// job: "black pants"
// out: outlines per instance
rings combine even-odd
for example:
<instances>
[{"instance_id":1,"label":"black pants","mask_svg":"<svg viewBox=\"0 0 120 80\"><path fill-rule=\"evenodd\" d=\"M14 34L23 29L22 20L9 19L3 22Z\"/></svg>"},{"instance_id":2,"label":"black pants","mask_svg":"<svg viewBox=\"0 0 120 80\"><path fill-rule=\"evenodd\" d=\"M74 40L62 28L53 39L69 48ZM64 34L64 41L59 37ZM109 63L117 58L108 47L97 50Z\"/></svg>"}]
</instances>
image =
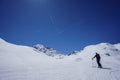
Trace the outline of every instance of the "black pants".
<instances>
[{"instance_id":1,"label":"black pants","mask_svg":"<svg viewBox=\"0 0 120 80\"><path fill-rule=\"evenodd\" d=\"M100 62L100 59L96 59L97 61L98 67L102 68L102 66Z\"/></svg>"}]
</instances>

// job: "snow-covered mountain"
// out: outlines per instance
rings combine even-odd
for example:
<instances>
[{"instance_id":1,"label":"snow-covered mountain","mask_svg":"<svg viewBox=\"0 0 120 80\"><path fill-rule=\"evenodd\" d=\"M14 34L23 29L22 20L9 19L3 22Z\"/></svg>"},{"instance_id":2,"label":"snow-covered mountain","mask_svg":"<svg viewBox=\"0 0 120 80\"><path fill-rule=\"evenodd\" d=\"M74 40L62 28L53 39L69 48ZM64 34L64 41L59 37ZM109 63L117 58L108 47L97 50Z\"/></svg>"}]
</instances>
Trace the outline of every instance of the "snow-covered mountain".
<instances>
[{"instance_id":1,"label":"snow-covered mountain","mask_svg":"<svg viewBox=\"0 0 120 80\"><path fill-rule=\"evenodd\" d=\"M116 58L114 59L120 59L120 47L119 49L120 44L119 43L117 44L113 44L113 45L109 43L98 43L100 44L86 46L84 49L77 53L76 52L77 56L78 56L82 57L87 60L92 60L90 59L94 56L96 52L100 54L100 55L104 57L104 56L107 57L105 56L111 57L109 56L114 57Z\"/></svg>"},{"instance_id":2,"label":"snow-covered mountain","mask_svg":"<svg viewBox=\"0 0 120 80\"><path fill-rule=\"evenodd\" d=\"M116 55L120 55L120 49L115 45L120 45L120 44L115 44L113 45L109 43L99 43L101 44L91 45L86 47L80 52L86 53L84 52L88 52L85 54L89 53L88 54L95 53L98 52L96 53L105 54Z\"/></svg>"},{"instance_id":3,"label":"snow-covered mountain","mask_svg":"<svg viewBox=\"0 0 120 80\"><path fill-rule=\"evenodd\" d=\"M76 55L65 56L63 59L57 59L53 57L48 56L46 52L53 52L56 56L57 52L52 49L46 48L44 46L38 45L33 47L17 45L12 44L7 42L2 39L0 39L0 80L119 80L120 78L120 43L116 44L102 43L94 45L90 45L84 48L83 50L75 52ZM95 54L95 52L98 52L101 56L101 63L103 67L102 69L97 68L96 60L91 60L91 59Z\"/></svg>"},{"instance_id":4,"label":"snow-covered mountain","mask_svg":"<svg viewBox=\"0 0 120 80\"><path fill-rule=\"evenodd\" d=\"M44 53L45 54L49 56L55 57L60 59L64 57L64 55L56 50L52 49L54 48L45 47L44 45L38 44L33 46L35 51Z\"/></svg>"},{"instance_id":5,"label":"snow-covered mountain","mask_svg":"<svg viewBox=\"0 0 120 80\"><path fill-rule=\"evenodd\" d=\"M68 56L75 55L76 55L81 51L75 51L77 50L73 51L73 52L68 54Z\"/></svg>"}]
</instances>

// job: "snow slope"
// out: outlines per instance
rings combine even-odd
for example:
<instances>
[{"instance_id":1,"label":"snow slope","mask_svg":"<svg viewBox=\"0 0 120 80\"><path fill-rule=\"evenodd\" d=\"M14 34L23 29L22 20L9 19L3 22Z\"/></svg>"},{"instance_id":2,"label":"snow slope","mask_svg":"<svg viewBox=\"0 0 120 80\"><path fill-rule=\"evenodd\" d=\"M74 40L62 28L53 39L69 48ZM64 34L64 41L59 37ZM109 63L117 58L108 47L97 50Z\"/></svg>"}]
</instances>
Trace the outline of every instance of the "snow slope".
<instances>
[{"instance_id":1,"label":"snow slope","mask_svg":"<svg viewBox=\"0 0 120 80\"><path fill-rule=\"evenodd\" d=\"M32 47L16 45L9 43L1 39L0 40L0 80L120 80L120 52L119 44L114 45L107 43L103 43L95 45L88 46L84 48L81 52L79 52L75 55L67 56L62 59L57 59L53 57L50 57L46 55L41 52L41 54L35 51L34 51ZM92 61L91 58L94 56L95 52L101 53L100 54L102 58L101 62L104 68L102 69L97 68L97 66L95 60ZM106 55L107 52L108 54L109 52L110 56Z\"/></svg>"}]
</instances>

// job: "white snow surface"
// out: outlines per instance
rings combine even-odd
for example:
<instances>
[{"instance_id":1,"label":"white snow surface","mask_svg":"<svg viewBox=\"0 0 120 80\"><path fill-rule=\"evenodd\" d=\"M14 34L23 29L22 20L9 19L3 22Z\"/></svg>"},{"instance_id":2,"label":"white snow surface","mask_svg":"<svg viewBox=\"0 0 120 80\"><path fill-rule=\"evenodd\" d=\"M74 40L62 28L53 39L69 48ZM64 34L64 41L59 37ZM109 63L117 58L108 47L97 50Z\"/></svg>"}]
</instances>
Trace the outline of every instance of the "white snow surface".
<instances>
[{"instance_id":1,"label":"white snow surface","mask_svg":"<svg viewBox=\"0 0 120 80\"><path fill-rule=\"evenodd\" d=\"M58 59L46 55L41 52L41 54L35 51L34 51L32 47L16 45L9 43L1 39L0 40L0 80L120 80L120 48L120 44L114 44L114 45L107 43L102 43L85 47L82 51L78 52L76 55L66 56L62 59ZM103 69L97 68L96 60L91 60L91 58L95 55L95 51L96 52L100 53L102 60L101 58L101 63L103 67ZM106 53L111 55L110 56L106 55Z\"/></svg>"}]
</instances>

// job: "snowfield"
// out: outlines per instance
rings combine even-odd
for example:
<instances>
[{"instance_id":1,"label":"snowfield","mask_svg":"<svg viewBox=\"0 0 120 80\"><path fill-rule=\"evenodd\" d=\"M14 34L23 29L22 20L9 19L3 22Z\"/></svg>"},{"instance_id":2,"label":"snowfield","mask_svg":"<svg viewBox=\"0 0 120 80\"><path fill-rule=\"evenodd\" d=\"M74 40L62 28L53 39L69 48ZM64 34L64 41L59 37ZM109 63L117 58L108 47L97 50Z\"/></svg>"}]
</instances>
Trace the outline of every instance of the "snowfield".
<instances>
[{"instance_id":1,"label":"snowfield","mask_svg":"<svg viewBox=\"0 0 120 80\"><path fill-rule=\"evenodd\" d=\"M61 59L56 59L55 57L51 57L47 55L46 56L43 52L39 52L35 51L33 47L24 46L16 45L9 43L1 39L0 40L0 80L120 80L120 44L114 44L114 45L107 43L102 43L94 45L91 45L86 47L81 51L76 54L73 54L69 56L63 55L65 56ZM98 68L97 67L96 60L91 60L91 58L95 55L95 51L96 52L100 53L102 60L101 58L101 63L103 67L102 69Z\"/></svg>"}]
</instances>

